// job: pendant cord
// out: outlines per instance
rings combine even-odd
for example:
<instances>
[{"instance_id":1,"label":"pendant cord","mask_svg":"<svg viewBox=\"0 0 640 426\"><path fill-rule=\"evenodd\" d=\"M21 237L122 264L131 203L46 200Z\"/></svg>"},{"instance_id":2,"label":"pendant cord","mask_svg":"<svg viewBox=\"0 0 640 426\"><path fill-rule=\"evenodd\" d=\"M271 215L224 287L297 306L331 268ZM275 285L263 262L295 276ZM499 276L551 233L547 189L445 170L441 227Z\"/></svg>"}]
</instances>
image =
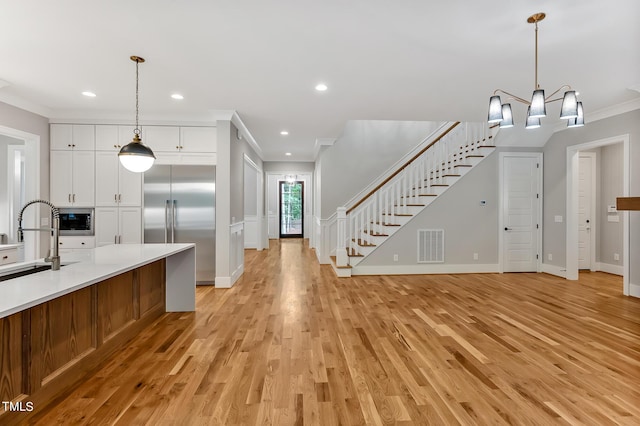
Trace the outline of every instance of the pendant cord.
<instances>
[{"instance_id":1,"label":"pendant cord","mask_svg":"<svg viewBox=\"0 0 640 426\"><path fill-rule=\"evenodd\" d=\"M535 25L535 90L539 89L538 80L538 25L536 20Z\"/></svg>"},{"instance_id":2,"label":"pendant cord","mask_svg":"<svg viewBox=\"0 0 640 426\"><path fill-rule=\"evenodd\" d=\"M139 64L139 60L136 60L136 103L135 107L136 111L136 126L134 132L134 133L138 135L140 134L139 123L139 73L138 68Z\"/></svg>"}]
</instances>

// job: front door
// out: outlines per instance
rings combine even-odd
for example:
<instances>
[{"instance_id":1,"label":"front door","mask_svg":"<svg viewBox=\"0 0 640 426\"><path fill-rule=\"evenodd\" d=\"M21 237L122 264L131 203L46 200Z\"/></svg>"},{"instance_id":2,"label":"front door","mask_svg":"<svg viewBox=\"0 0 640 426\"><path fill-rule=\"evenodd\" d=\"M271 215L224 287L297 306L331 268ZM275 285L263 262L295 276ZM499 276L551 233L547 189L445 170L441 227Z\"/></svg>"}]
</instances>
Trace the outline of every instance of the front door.
<instances>
[{"instance_id":1,"label":"front door","mask_svg":"<svg viewBox=\"0 0 640 426\"><path fill-rule=\"evenodd\" d=\"M303 238L303 206L304 185L302 181L279 181L280 233L280 238L298 237Z\"/></svg>"},{"instance_id":2,"label":"front door","mask_svg":"<svg viewBox=\"0 0 640 426\"><path fill-rule=\"evenodd\" d=\"M539 210L540 204L540 156L536 154L526 154L521 154L506 155L502 157L502 219L503 224L502 235L502 244L503 272L534 272L538 270L540 223Z\"/></svg>"}]
</instances>

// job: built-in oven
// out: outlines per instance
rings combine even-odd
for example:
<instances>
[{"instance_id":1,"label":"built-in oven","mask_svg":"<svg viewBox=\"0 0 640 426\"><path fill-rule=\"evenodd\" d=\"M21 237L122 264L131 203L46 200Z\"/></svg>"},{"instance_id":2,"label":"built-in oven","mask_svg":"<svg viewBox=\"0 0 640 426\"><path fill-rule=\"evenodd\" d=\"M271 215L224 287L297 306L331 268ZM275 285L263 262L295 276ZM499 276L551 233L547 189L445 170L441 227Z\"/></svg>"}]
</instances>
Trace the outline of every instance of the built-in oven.
<instances>
[{"instance_id":1,"label":"built-in oven","mask_svg":"<svg viewBox=\"0 0 640 426\"><path fill-rule=\"evenodd\" d=\"M94 208L59 208L60 236L92 236L95 234L94 227Z\"/></svg>"}]
</instances>

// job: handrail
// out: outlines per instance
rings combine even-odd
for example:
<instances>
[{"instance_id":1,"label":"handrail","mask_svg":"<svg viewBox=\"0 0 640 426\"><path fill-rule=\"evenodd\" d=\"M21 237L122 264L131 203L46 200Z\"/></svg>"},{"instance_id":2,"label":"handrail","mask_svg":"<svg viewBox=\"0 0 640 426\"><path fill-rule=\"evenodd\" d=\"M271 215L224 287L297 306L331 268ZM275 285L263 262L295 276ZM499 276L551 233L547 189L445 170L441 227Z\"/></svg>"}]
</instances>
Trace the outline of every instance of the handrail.
<instances>
[{"instance_id":1,"label":"handrail","mask_svg":"<svg viewBox=\"0 0 640 426\"><path fill-rule=\"evenodd\" d=\"M460 124L460 122L456 122L452 125L439 136L428 145L416 154L403 165L400 167L392 174L379 184L362 198L351 207L347 210L346 214L348 214L356 208L391 180L405 169L409 165L427 151L431 147L445 136L452 130Z\"/></svg>"}]
</instances>

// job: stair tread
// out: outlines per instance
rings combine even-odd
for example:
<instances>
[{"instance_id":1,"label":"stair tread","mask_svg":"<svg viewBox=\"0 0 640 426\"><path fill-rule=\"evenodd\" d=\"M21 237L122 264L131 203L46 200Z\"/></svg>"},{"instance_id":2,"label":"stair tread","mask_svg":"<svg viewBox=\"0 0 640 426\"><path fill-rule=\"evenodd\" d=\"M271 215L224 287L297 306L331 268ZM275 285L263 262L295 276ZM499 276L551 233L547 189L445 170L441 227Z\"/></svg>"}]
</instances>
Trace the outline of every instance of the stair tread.
<instances>
[{"instance_id":1,"label":"stair tread","mask_svg":"<svg viewBox=\"0 0 640 426\"><path fill-rule=\"evenodd\" d=\"M468 164L460 164L458 165L453 166L455 167L473 167L472 165Z\"/></svg>"},{"instance_id":2,"label":"stair tread","mask_svg":"<svg viewBox=\"0 0 640 426\"><path fill-rule=\"evenodd\" d=\"M389 215L403 217L410 217L414 215L412 214L408 214L396 213L390 214L392 213L381 213L384 215Z\"/></svg>"},{"instance_id":3,"label":"stair tread","mask_svg":"<svg viewBox=\"0 0 640 426\"><path fill-rule=\"evenodd\" d=\"M483 155L474 154L470 155L467 155L466 158L482 158L485 156Z\"/></svg>"},{"instance_id":4,"label":"stair tread","mask_svg":"<svg viewBox=\"0 0 640 426\"><path fill-rule=\"evenodd\" d=\"M371 222L374 224L385 226L402 226L399 224L395 224L384 222Z\"/></svg>"},{"instance_id":5,"label":"stair tread","mask_svg":"<svg viewBox=\"0 0 640 426\"><path fill-rule=\"evenodd\" d=\"M370 243L364 240L360 239L352 239L352 241L356 242L359 246L364 247L375 247L376 245L377 244Z\"/></svg>"},{"instance_id":6,"label":"stair tread","mask_svg":"<svg viewBox=\"0 0 640 426\"><path fill-rule=\"evenodd\" d=\"M376 233L368 231L365 230L364 233L366 233L374 237L388 237L389 235L390 234L380 233Z\"/></svg>"},{"instance_id":7,"label":"stair tread","mask_svg":"<svg viewBox=\"0 0 640 426\"><path fill-rule=\"evenodd\" d=\"M482 146L478 146L477 148L496 148L496 146L486 145Z\"/></svg>"},{"instance_id":8,"label":"stair tread","mask_svg":"<svg viewBox=\"0 0 640 426\"><path fill-rule=\"evenodd\" d=\"M407 204L405 205L394 205L394 207L402 207L406 206L411 207L423 207L426 205L424 204Z\"/></svg>"}]
</instances>

